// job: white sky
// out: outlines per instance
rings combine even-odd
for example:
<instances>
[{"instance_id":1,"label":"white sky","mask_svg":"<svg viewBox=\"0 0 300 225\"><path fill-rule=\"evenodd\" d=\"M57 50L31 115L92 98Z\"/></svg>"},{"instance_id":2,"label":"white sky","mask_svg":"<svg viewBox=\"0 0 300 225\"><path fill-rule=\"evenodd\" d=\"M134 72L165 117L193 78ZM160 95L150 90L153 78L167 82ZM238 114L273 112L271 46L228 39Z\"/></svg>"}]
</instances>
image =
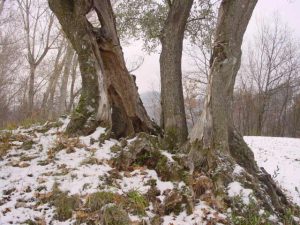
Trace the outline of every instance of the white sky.
<instances>
[{"instance_id":1,"label":"white sky","mask_svg":"<svg viewBox=\"0 0 300 225\"><path fill-rule=\"evenodd\" d=\"M271 19L275 12L279 13L281 21L285 23L295 32L295 36L300 39L300 0L258 0L258 2L245 35L245 39L249 38L255 30L256 23L259 18L264 18ZM124 46L123 49L125 56L129 61L140 56L144 56L144 62L142 66L138 70L134 72L137 78L137 84L139 88L139 92L142 93L147 91L158 90L160 89L159 82L160 79L159 74L159 54L153 54L149 55L142 51L142 42L135 42L129 46ZM189 61L185 60L183 62L183 70L191 65Z\"/></svg>"}]
</instances>

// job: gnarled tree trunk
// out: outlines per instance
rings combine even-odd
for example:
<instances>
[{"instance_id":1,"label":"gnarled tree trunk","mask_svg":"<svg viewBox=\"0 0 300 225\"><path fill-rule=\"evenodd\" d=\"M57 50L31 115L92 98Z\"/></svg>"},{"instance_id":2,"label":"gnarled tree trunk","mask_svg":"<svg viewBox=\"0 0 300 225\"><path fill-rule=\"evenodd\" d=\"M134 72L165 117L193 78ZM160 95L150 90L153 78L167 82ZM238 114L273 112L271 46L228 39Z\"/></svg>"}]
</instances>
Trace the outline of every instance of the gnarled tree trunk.
<instances>
[{"instance_id":1,"label":"gnarled tree trunk","mask_svg":"<svg viewBox=\"0 0 300 225\"><path fill-rule=\"evenodd\" d=\"M214 181L216 192L222 205L226 205L224 200L228 197L226 193L228 184L232 182L236 179L232 174L237 163L244 168L248 175L240 177L238 181L248 188L254 190L255 196L267 210L281 214L289 204L285 196L275 184L271 177L263 170L259 169L256 163L252 152L235 129L233 125L232 110L233 92L236 76L240 66L241 56L241 48L243 36L257 1L258 0L223 0L220 6L211 62L210 75L209 80L203 113L189 136L190 140L190 159L192 163L190 165L192 171L196 169L206 170L211 176Z\"/></svg>"},{"instance_id":2,"label":"gnarled tree trunk","mask_svg":"<svg viewBox=\"0 0 300 225\"><path fill-rule=\"evenodd\" d=\"M161 102L162 106L161 125L167 135L171 132L177 136L179 143L183 143L186 139L188 134L185 111L182 83L182 71L181 66L183 42L185 28L193 2L193 0L175 0L170 3L168 16L165 22L161 37L162 51L160 57L161 87Z\"/></svg>"},{"instance_id":3,"label":"gnarled tree trunk","mask_svg":"<svg viewBox=\"0 0 300 225\"><path fill-rule=\"evenodd\" d=\"M110 1L108 0L96 0L92 1L84 0L49 0L49 5L59 20L63 29L78 55L82 79L82 91L79 103L67 128L69 134L79 133L87 134L93 131L101 122L111 127L116 137L126 136L136 132L145 131L147 132L154 131L154 127L145 110L139 97L134 80L129 74L126 67L116 30L114 17ZM87 20L86 14L92 10L96 10L101 26L98 28L92 26Z\"/></svg>"},{"instance_id":4,"label":"gnarled tree trunk","mask_svg":"<svg viewBox=\"0 0 300 225\"><path fill-rule=\"evenodd\" d=\"M130 75L127 69L117 33L116 28L115 19L110 1L106 0L100 1L94 1L94 7L102 27L96 31L97 42L100 50L105 70L104 75L107 87L108 96L112 109L112 129L117 137L121 136L125 136L134 132L149 131L153 130L153 123L149 118L139 96L135 82L135 77Z\"/></svg>"}]
</instances>

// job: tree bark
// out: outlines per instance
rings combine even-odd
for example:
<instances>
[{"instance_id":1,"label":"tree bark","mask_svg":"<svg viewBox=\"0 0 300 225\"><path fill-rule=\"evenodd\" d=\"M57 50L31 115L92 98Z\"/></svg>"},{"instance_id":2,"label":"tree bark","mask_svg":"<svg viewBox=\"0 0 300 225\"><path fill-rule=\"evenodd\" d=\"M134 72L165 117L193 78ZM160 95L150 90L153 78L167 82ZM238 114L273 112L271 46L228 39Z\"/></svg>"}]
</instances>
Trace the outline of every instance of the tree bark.
<instances>
[{"instance_id":1,"label":"tree bark","mask_svg":"<svg viewBox=\"0 0 300 225\"><path fill-rule=\"evenodd\" d=\"M34 88L35 79L36 65L34 64L30 64L30 72L29 76L28 95L28 106L27 110L28 116L32 116L32 114L34 106L34 93L35 95Z\"/></svg>"},{"instance_id":2,"label":"tree bark","mask_svg":"<svg viewBox=\"0 0 300 225\"><path fill-rule=\"evenodd\" d=\"M154 131L153 123L149 118L139 96L135 82L135 77L130 75L127 69L117 33L115 19L110 1L108 0L101 1L99 0L94 1L94 7L102 27L96 31L97 41L100 50L104 65L104 76L106 83L109 101L110 101L112 109L112 129L117 137L125 136L136 132L147 131Z\"/></svg>"},{"instance_id":3,"label":"tree bark","mask_svg":"<svg viewBox=\"0 0 300 225\"><path fill-rule=\"evenodd\" d=\"M67 128L67 133L72 134L87 134L92 132L101 122L105 125L111 127L113 132L117 138L143 131L149 132L154 131L154 127L145 110L139 97L134 80L129 74L126 67L116 30L114 17L111 5L109 0L100 1L100 0L91 1L83 0L78 1L70 0L63 1L55 0L49 0L50 7L59 19L63 29L78 55L82 79L82 93L77 107ZM101 28L96 28L91 25L86 18L86 14L91 10L95 10L101 24Z\"/></svg>"},{"instance_id":4,"label":"tree bark","mask_svg":"<svg viewBox=\"0 0 300 225\"><path fill-rule=\"evenodd\" d=\"M241 47L243 36L251 16L257 0L244 0L240 1L234 0L223 0L220 7L218 20L213 48L213 56L212 54L209 82L202 115L193 129L190 135L190 140L193 142L198 140L203 142L203 148L217 148L223 151L229 151L228 136L228 130L233 127L232 112L233 90L236 76L240 66L241 54Z\"/></svg>"},{"instance_id":5,"label":"tree bark","mask_svg":"<svg viewBox=\"0 0 300 225\"><path fill-rule=\"evenodd\" d=\"M240 66L241 56L241 48L243 36L257 1L258 0L223 0L220 6L218 20L213 48L209 80L205 102L204 109L200 118L197 122L190 135L190 167L192 171L196 169L206 170L211 176L214 181L217 198L221 201L221 205L226 204L222 199L226 199L226 191L228 184L236 179L232 174L234 167L238 164L243 167L249 175L238 179L245 186L249 185L250 178L251 188L255 193L255 197L263 202L263 207L272 212L281 213L290 205L282 192L275 184L270 175L264 170L259 169L256 163L252 152L244 141L242 137L235 129L233 125L232 110L233 92L236 76Z\"/></svg>"},{"instance_id":6,"label":"tree bark","mask_svg":"<svg viewBox=\"0 0 300 225\"><path fill-rule=\"evenodd\" d=\"M161 50L160 61L161 85L161 100L162 108L161 125L167 134L172 133L176 135L179 143L183 143L186 140L188 133L184 104L183 90L182 85L182 71L181 67L183 43L184 33L189 15L193 2L193 0L174 0L170 6L168 16L165 22L161 37L162 51Z\"/></svg>"}]
</instances>

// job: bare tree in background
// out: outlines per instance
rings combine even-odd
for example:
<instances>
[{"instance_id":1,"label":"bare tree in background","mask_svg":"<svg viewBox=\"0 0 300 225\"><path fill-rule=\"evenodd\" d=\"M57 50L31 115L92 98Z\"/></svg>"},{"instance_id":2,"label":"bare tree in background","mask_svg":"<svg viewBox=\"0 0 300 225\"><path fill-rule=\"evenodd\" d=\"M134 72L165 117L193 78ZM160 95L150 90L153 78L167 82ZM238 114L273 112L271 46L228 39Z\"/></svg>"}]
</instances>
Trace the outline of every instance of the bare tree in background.
<instances>
[{"instance_id":1,"label":"bare tree in background","mask_svg":"<svg viewBox=\"0 0 300 225\"><path fill-rule=\"evenodd\" d=\"M4 8L4 6L5 0L0 0L0 15L1 15Z\"/></svg>"},{"instance_id":2,"label":"bare tree in background","mask_svg":"<svg viewBox=\"0 0 300 225\"><path fill-rule=\"evenodd\" d=\"M65 56L63 73L61 79L60 89L59 93L58 104L58 114L60 115L66 112L67 106L67 101L66 103L67 97L67 95L69 78L71 71L73 59L75 57L75 53L71 44L69 43L68 43L66 52Z\"/></svg>"},{"instance_id":3,"label":"bare tree in background","mask_svg":"<svg viewBox=\"0 0 300 225\"><path fill-rule=\"evenodd\" d=\"M9 2L1 0L0 3L0 126L4 126L7 121L11 120L13 116L11 112L11 108L15 103L15 99L21 91L21 89L18 83L19 80L17 76L18 75L18 71L22 65L20 58L21 53L22 53L20 44L17 39L20 38L15 35L16 29L16 19L13 15L15 13L9 11L10 4L6 4Z\"/></svg>"},{"instance_id":4,"label":"bare tree in background","mask_svg":"<svg viewBox=\"0 0 300 225\"><path fill-rule=\"evenodd\" d=\"M73 59L71 73L71 82L70 87L69 102L66 111L68 113L72 112L71 111L74 107L74 102L76 97L80 94L81 88L77 90L75 90L75 84L77 76L76 77L77 73L78 63L78 58L76 54L75 55Z\"/></svg>"},{"instance_id":5,"label":"bare tree in background","mask_svg":"<svg viewBox=\"0 0 300 225\"><path fill-rule=\"evenodd\" d=\"M184 76L183 79L184 102L185 103L186 117L189 129L190 128L194 126L197 119L200 115L201 105L202 100L202 96L200 91L199 82L195 81L195 80L190 78L189 76L187 77Z\"/></svg>"},{"instance_id":6,"label":"bare tree in background","mask_svg":"<svg viewBox=\"0 0 300 225\"><path fill-rule=\"evenodd\" d=\"M250 86L255 96L255 105L256 125L255 132L251 134L260 135L277 135L281 136L285 133L284 129L287 125L287 111L290 105L293 95L293 91L299 80L300 58L299 44L293 38L293 36L286 26L281 23L277 16L273 23L260 23L257 34L254 40L249 47L246 62L243 67L244 74L242 83L247 84L243 86L249 90Z\"/></svg>"},{"instance_id":7,"label":"bare tree in background","mask_svg":"<svg viewBox=\"0 0 300 225\"><path fill-rule=\"evenodd\" d=\"M47 117L50 116L49 118L52 117L52 113L54 109L54 96L58 80L63 68L64 64L64 60L63 53L65 45L65 40L62 40L58 47L57 46L57 51L54 64L54 67L51 72L47 83L48 83L47 89L43 95L43 99L41 107L42 110Z\"/></svg>"},{"instance_id":8,"label":"bare tree in background","mask_svg":"<svg viewBox=\"0 0 300 225\"><path fill-rule=\"evenodd\" d=\"M29 67L29 77L28 94L27 111L28 115L32 114L34 107L35 83L36 74L36 70L49 51L51 47L54 43L57 37L51 37L52 32L54 27L54 15L49 12L47 5L43 1L39 0L17 0L17 2L22 19L23 27L23 32L25 36L25 40L27 53L27 57L26 57Z\"/></svg>"}]
</instances>

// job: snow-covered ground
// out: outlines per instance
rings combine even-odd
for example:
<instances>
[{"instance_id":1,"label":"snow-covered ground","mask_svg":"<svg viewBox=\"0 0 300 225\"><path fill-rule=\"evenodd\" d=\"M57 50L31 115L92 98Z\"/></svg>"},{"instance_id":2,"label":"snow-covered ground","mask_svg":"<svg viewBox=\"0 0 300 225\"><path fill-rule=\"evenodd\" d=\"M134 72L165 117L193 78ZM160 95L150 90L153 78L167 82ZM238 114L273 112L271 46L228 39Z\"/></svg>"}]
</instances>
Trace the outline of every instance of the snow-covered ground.
<instances>
[{"instance_id":1,"label":"snow-covered ground","mask_svg":"<svg viewBox=\"0 0 300 225\"><path fill-rule=\"evenodd\" d=\"M106 131L100 127L91 135L84 137L80 137L79 140L71 139L70 144L75 143L73 151L68 151L66 147L60 150L51 159L51 149L56 146L58 141L62 138L61 133L65 128L69 120L63 120L63 127L53 128L44 133L38 132L39 127L33 127L29 129L19 129L12 131L13 135L21 139L28 138L33 141L32 147L28 149L24 149L22 140L10 142L11 148L5 156L0 161L0 225L15 224L28 224L28 220L35 221L39 221L39 224L65 225L74 224L76 220L76 215L62 223L55 218L55 209L51 204L39 202L39 197L46 196L53 191L53 184L58 184L60 190L66 192L70 195L79 195L82 201L86 201L88 195L101 190L118 194L124 196L132 190L137 191L141 194L145 194L150 189L149 180L156 180L156 186L160 194L157 198L163 202L167 194L174 189L178 190L186 187L184 182L178 182L162 181L158 176L155 170L138 167L131 172L118 172L118 177L113 179L113 184L108 185L107 180L115 170L112 165L111 161L115 153L111 151L111 147L118 143L118 140L109 139L99 146L99 136ZM225 218L225 216L215 211L204 202L201 201L195 206L193 214L189 215L185 210L178 215L171 214L163 217L163 225L197 225L204 224L211 218ZM150 211L154 208L151 204L148 208L144 217L129 214L132 224L136 224L143 219L148 222L154 214ZM161 151L162 155L166 156L170 161L174 161L171 154L165 151ZM97 159L97 163L86 163L91 159ZM129 143L134 140L128 140Z\"/></svg>"},{"instance_id":2,"label":"snow-covered ground","mask_svg":"<svg viewBox=\"0 0 300 225\"><path fill-rule=\"evenodd\" d=\"M113 185L108 185L106 181L114 171L111 161L115 154L110 148L119 142L113 139L107 140L100 146L98 137L105 132L103 128L99 128L91 135L71 140L71 146L74 141L73 151L69 151L65 148L57 152L52 160L49 149L53 148L62 137L61 133L65 128L68 120L63 120L64 125L57 128L52 128L45 133L38 132L38 127L14 130L13 134L21 140L11 141L11 149L0 161L0 225L13 224L23 224L27 219L43 221L40 224L73 224L76 220L75 216L64 222L59 222L54 218L55 208L48 204L37 204L38 198L51 192L54 183L59 184L59 188L63 191L67 191L69 195L78 194L84 202L89 194L99 191L99 188L121 195L125 195L133 189L144 195L150 189L149 180L156 180L157 187L160 192L158 198L163 202L166 197L165 193L176 188L184 188L184 182L161 181L155 170L137 167L131 172L120 172ZM259 137L245 137L246 141L254 152L259 165L264 167L286 191L287 195L300 206L300 139ZM184 210L178 215L171 214L163 217L163 225L171 224L176 225L206 224L205 219L212 217L224 217L216 212L204 202L200 201L195 207L193 214L189 215ZM234 196L241 188L236 181L229 188ZM27 137L33 142L32 147L24 149L24 141ZM165 151L160 151L170 162L174 161L171 154ZM151 211L152 207L150 203L145 220L149 219L153 215ZM134 215L129 215L132 221L142 219ZM252 191L245 188L243 194L247 195ZM92 159L97 159L96 163L86 163ZM241 168L238 165L234 172L238 173Z\"/></svg>"},{"instance_id":3,"label":"snow-covered ground","mask_svg":"<svg viewBox=\"0 0 300 225\"><path fill-rule=\"evenodd\" d=\"M300 139L292 138L266 137L262 137L246 136L244 138L247 143L253 151L256 159L260 167L264 167L267 172L276 180L285 191L288 196L296 203L300 206Z\"/></svg>"}]
</instances>

